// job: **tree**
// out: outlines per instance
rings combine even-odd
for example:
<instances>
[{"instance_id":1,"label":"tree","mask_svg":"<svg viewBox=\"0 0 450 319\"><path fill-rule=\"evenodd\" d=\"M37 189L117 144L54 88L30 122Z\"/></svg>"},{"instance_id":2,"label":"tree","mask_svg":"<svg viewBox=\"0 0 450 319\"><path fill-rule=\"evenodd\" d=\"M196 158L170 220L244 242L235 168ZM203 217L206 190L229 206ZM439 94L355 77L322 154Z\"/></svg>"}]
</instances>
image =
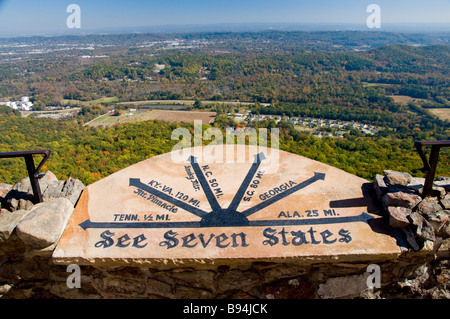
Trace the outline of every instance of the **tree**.
<instances>
[{"instance_id":1,"label":"tree","mask_svg":"<svg viewBox=\"0 0 450 319\"><path fill-rule=\"evenodd\" d=\"M119 116L123 115L124 111L120 109L115 109L114 112L113 116Z\"/></svg>"},{"instance_id":2,"label":"tree","mask_svg":"<svg viewBox=\"0 0 450 319\"><path fill-rule=\"evenodd\" d=\"M193 106L195 107L193 108L200 108L202 107L202 103L200 99L196 99Z\"/></svg>"}]
</instances>

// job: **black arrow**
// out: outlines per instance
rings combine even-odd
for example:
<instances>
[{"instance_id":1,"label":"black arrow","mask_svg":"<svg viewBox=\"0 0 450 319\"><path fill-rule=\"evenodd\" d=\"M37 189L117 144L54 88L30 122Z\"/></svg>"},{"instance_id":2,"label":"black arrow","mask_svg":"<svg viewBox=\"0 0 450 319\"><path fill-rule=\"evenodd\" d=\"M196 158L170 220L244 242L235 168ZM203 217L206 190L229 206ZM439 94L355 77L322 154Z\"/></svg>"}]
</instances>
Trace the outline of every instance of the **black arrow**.
<instances>
[{"instance_id":1,"label":"black arrow","mask_svg":"<svg viewBox=\"0 0 450 319\"><path fill-rule=\"evenodd\" d=\"M130 178L129 182L129 186L134 186L142 190L152 194L164 200L197 216L203 218L207 213L197 208L187 204L171 196L153 188L141 182L139 178Z\"/></svg>"},{"instance_id":2,"label":"black arrow","mask_svg":"<svg viewBox=\"0 0 450 319\"><path fill-rule=\"evenodd\" d=\"M319 173L315 172L313 177L287 190L272 197L265 201L258 204L253 207L241 212L243 214L247 217L268 206L276 202L297 191L310 185L319 180L324 180L325 178L325 174L323 173Z\"/></svg>"},{"instance_id":3,"label":"black arrow","mask_svg":"<svg viewBox=\"0 0 450 319\"><path fill-rule=\"evenodd\" d=\"M338 217L317 218L303 219L264 220L249 221L249 226L264 226L268 227L273 226L285 226L308 225L315 225L334 224L341 223L362 222L366 223L374 217L366 213L361 214L356 216Z\"/></svg>"},{"instance_id":4,"label":"black arrow","mask_svg":"<svg viewBox=\"0 0 450 319\"><path fill-rule=\"evenodd\" d=\"M88 228L99 228L103 229L110 228L171 228L200 228L200 222L190 221L192 222L93 222L89 219L79 224L79 226L85 230Z\"/></svg>"},{"instance_id":5,"label":"black arrow","mask_svg":"<svg viewBox=\"0 0 450 319\"><path fill-rule=\"evenodd\" d=\"M265 158L264 154L262 152L253 156L255 156L255 157L254 161L250 169L241 185L233 199L227 211L236 211L249 185L253 178L261 163Z\"/></svg>"},{"instance_id":6,"label":"black arrow","mask_svg":"<svg viewBox=\"0 0 450 319\"><path fill-rule=\"evenodd\" d=\"M188 159L200 183L206 197L213 211L221 211L222 209L219 204L209 185L209 184L204 175L199 165L198 165L196 157L192 156L191 155Z\"/></svg>"},{"instance_id":7,"label":"black arrow","mask_svg":"<svg viewBox=\"0 0 450 319\"><path fill-rule=\"evenodd\" d=\"M366 213L361 214L356 216L340 217L317 218L301 219L271 220L261 220L251 221L243 227L263 227L286 226L316 225L335 224L343 223L362 222L366 223L374 217ZM93 222L88 219L78 225L84 230L91 228L98 228L102 229L111 228L143 228L141 229L150 228L202 228L201 223L193 221L187 222ZM208 226L210 228L214 228L216 227ZM223 228L227 226L219 226Z\"/></svg>"}]
</instances>

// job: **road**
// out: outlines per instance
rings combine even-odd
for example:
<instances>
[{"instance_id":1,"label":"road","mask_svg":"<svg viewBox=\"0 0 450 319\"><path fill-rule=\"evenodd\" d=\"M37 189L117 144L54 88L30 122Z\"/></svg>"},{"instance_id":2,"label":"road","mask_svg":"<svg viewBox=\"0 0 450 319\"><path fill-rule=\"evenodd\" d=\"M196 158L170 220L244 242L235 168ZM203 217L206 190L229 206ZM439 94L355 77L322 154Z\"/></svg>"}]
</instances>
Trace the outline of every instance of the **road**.
<instances>
[{"instance_id":1,"label":"road","mask_svg":"<svg viewBox=\"0 0 450 319\"><path fill-rule=\"evenodd\" d=\"M149 100L147 101L143 101L123 102L119 102L119 104L125 105L129 104L133 105L140 104L177 104L192 105L196 102L193 100ZM250 102L230 101L217 101L201 100L202 104L211 104L211 105L215 103L220 104L242 105L251 105L255 104L254 102ZM270 106L270 103L260 103L261 105L266 106Z\"/></svg>"},{"instance_id":2,"label":"road","mask_svg":"<svg viewBox=\"0 0 450 319\"><path fill-rule=\"evenodd\" d=\"M80 111L81 109L80 107L77 107L73 108L61 110L57 110L41 111L20 111L22 117L27 117L31 114L36 114L55 113L63 113L76 111Z\"/></svg>"}]
</instances>

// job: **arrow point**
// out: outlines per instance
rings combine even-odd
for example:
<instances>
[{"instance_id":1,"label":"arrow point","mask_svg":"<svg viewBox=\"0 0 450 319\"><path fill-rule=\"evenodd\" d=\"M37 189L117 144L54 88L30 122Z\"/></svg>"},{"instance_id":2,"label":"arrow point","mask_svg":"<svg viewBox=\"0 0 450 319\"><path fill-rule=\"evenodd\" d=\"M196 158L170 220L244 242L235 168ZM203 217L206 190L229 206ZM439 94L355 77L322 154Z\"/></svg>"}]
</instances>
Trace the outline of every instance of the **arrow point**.
<instances>
[{"instance_id":1,"label":"arrow point","mask_svg":"<svg viewBox=\"0 0 450 319\"><path fill-rule=\"evenodd\" d=\"M360 215L362 220L363 221L367 223L370 220L374 219L374 217L364 212Z\"/></svg>"},{"instance_id":2,"label":"arrow point","mask_svg":"<svg viewBox=\"0 0 450 319\"><path fill-rule=\"evenodd\" d=\"M191 155L188 159L188 162L193 163L197 163L197 158Z\"/></svg>"},{"instance_id":3,"label":"arrow point","mask_svg":"<svg viewBox=\"0 0 450 319\"><path fill-rule=\"evenodd\" d=\"M78 225L84 230L86 230L89 226L91 222L90 223L90 219L88 219Z\"/></svg>"},{"instance_id":4,"label":"arrow point","mask_svg":"<svg viewBox=\"0 0 450 319\"><path fill-rule=\"evenodd\" d=\"M314 174L316 179L319 180L325 180L325 174L323 173L319 173L315 172Z\"/></svg>"},{"instance_id":5,"label":"arrow point","mask_svg":"<svg viewBox=\"0 0 450 319\"><path fill-rule=\"evenodd\" d=\"M260 162L264 160L265 158L266 160L266 158L263 152L261 152L259 153L253 156L255 156L255 162Z\"/></svg>"}]
</instances>

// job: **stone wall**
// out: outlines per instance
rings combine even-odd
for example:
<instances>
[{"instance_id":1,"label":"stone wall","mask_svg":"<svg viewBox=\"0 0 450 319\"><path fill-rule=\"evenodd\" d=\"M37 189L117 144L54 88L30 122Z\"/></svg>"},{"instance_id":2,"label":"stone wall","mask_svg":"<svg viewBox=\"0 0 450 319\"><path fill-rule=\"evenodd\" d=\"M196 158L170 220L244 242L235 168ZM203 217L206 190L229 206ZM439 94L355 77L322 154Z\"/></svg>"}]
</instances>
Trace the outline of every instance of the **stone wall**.
<instances>
[{"instance_id":1,"label":"stone wall","mask_svg":"<svg viewBox=\"0 0 450 319\"><path fill-rule=\"evenodd\" d=\"M215 298L287 299L296 298L450 298L450 239L449 200L450 180L444 177L436 181L432 197L423 200L420 196L424 181L399 172L385 171L383 175L377 175L374 181L373 194L379 198L380 208L393 228L403 252L397 259L360 260L352 262L342 262L337 258L331 258L330 262L287 262L279 263L243 261L232 266L218 266L210 265L197 268L102 267L79 266L80 287L68 288L75 283L76 272L67 271L67 266L54 264L51 256L83 187L78 180L59 181L49 171L41 181L45 202L34 206L29 198L30 189L26 179L14 186L2 185L2 210L0 217L0 298ZM368 288L368 283L375 283L379 272L381 287Z\"/></svg>"}]
</instances>

